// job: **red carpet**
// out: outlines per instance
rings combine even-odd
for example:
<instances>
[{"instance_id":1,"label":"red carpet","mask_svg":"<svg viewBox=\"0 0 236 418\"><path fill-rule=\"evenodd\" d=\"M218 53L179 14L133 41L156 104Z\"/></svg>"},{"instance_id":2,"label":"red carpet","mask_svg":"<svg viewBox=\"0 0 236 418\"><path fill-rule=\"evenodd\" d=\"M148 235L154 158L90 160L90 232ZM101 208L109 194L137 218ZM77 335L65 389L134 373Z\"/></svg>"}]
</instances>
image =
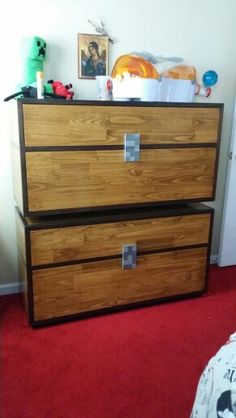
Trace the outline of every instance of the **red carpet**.
<instances>
[{"instance_id":1,"label":"red carpet","mask_svg":"<svg viewBox=\"0 0 236 418\"><path fill-rule=\"evenodd\" d=\"M2 379L0 417L5 418L188 418L191 408L198 379L203 367L208 360L236 328L236 268L220 268L213 266L210 271L210 280L208 293L200 297L117 313L34 330L28 327L24 314L19 295L1 297L1 363Z\"/></svg>"}]
</instances>

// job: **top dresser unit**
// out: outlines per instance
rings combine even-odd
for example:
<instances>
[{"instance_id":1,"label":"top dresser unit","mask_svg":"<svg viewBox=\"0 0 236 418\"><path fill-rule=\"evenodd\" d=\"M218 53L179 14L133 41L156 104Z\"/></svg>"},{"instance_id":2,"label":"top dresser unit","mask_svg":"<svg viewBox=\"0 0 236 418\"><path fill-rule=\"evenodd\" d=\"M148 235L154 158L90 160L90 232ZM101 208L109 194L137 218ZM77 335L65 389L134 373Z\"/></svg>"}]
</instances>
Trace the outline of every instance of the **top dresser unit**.
<instances>
[{"instance_id":1,"label":"top dresser unit","mask_svg":"<svg viewBox=\"0 0 236 418\"><path fill-rule=\"evenodd\" d=\"M15 143L13 148L15 177L14 192L18 207L24 216L32 216L69 213L122 208L214 200L223 105L219 104L140 102L121 102L29 100L19 99L18 103L19 143Z\"/></svg>"}]
</instances>

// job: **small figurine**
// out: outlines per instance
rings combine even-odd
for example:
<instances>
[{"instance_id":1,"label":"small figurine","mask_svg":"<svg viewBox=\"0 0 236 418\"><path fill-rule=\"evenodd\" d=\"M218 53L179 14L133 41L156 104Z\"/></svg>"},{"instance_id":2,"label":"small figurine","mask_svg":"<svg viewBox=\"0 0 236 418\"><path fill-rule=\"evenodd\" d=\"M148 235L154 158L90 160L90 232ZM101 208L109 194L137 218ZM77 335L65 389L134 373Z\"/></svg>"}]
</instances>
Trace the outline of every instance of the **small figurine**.
<instances>
[{"instance_id":1,"label":"small figurine","mask_svg":"<svg viewBox=\"0 0 236 418\"><path fill-rule=\"evenodd\" d=\"M217 83L218 79L218 74L213 70L208 70L203 74L202 79L203 84L201 87L201 85L197 83L195 94L196 95L202 96L205 97L209 97L211 93L211 87L213 86Z\"/></svg>"},{"instance_id":2,"label":"small figurine","mask_svg":"<svg viewBox=\"0 0 236 418\"><path fill-rule=\"evenodd\" d=\"M48 80L48 84L51 84L53 91L55 96L58 96L58 98L63 98L67 100L72 100L74 95L74 92L70 90L72 88L72 84L70 83L67 85L63 85L63 83L59 81Z\"/></svg>"},{"instance_id":3,"label":"small figurine","mask_svg":"<svg viewBox=\"0 0 236 418\"><path fill-rule=\"evenodd\" d=\"M209 70L205 72L202 77L202 80L205 86L210 87L216 84L218 80L218 74L213 70Z\"/></svg>"}]
</instances>

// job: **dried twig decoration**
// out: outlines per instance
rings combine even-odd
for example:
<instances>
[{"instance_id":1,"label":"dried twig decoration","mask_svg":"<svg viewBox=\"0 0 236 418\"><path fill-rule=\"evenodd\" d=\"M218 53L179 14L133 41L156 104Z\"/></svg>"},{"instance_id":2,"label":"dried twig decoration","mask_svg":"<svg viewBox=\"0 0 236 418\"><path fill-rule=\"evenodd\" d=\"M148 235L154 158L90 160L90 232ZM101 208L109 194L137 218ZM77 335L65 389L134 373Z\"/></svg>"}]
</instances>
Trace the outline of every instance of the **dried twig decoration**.
<instances>
[{"instance_id":1,"label":"dried twig decoration","mask_svg":"<svg viewBox=\"0 0 236 418\"><path fill-rule=\"evenodd\" d=\"M104 36L107 36L110 43L111 42L113 44L117 42L116 40L111 38L105 28L105 26L103 22L101 21L97 24L89 19L88 20L88 21L95 29L97 33L99 33Z\"/></svg>"}]
</instances>

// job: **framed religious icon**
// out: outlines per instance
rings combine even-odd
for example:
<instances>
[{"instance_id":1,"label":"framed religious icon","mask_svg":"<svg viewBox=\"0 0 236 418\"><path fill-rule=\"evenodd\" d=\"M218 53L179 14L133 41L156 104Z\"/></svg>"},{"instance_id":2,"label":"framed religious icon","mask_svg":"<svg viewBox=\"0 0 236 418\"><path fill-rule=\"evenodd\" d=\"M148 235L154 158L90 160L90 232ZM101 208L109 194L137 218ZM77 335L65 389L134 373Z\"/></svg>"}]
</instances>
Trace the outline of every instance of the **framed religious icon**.
<instances>
[{"instance_id":1,"label":"framed religious icon","mask_svg":"<svg viewBox=\"0 0 236 418\"><path fill-rule=\"evenodd\" d=\"M108 36L97 35L85 34L78 34L78 77L80 78L93 79L97 76L102 75L108 75L108 47L109 43Z\"/></svg>"}]
</instances>

